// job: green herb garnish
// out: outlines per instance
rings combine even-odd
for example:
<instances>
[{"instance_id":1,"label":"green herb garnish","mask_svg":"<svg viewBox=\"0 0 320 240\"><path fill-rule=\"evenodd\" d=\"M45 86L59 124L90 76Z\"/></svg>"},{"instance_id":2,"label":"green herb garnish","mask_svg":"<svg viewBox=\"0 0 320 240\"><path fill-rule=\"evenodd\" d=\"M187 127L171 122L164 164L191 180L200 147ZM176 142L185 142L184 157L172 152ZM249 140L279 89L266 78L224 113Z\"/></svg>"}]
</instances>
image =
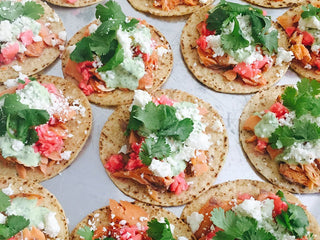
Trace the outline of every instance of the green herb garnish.
<instances>
[{"instance_id":1,"label":"green herb garnish","mask_svg":"<svg viewBox=\"0 0 320 240\"><path fill-rule=\"evenodd\" d=\"M128 22L126 17L122 11L120 5L114 1L108 1L105 5L97 4L95 17L101 21L101 25L97 29L97 30L87 37L85 37L76 44L76 48L70 55L70 59L78 63L86 61L94 61L93 56L95 55L99 56L103 66L97 69L99 71L104 71L111 70L123 62L124 58L124 53L123 49L121 45L118 41L116 35L116 31L121 27L123 31L128 31L135 27L139 21L136 19L132 19Z\"/></svg>"},{"instance_id":2,"label":"green herb garnish","mask_svg":"<svg viewBox=\"0 0 320 240\"><path fill-rule=\"evenodd\" d=\"M302 11L301 16L304 20L306 18L315 16L319 21L320 19L320 8L318 8L312 5L313 4L309 4L306 6L302 6L303 13Z\"/></svg>"},{"instance_id":3,"label":"green herb garnish","mask_svg":"<svg viewBox=\"0 0 320 240\"><path fill-rule=\"evenodd\" d=\"M215 31L217 34L221 34L221 40L223 49L228 52L231 50L235 51L242 48L249 46L249 41L245 38L243 33L239 26L239 23L236 17L240 15L249 16L253 40L254 38L253 44L256 45L258 44L263 46L269 53L277 52L278 44L277 35L278 37L278 32L275 30L269 32L271 25L271 21L269 17L263 16L263 11L250 5L244 5L228 2L221 0L220 2L213 10L209 11L209 15L206 21L207 27L210 31ZM234 21L234 28L231 34L227 34L221 30L225 28Z\"/></svg>"},{"instance_id":4,"label":"green herb garnish","mask_svg":"<svg viewBox=\"0 0 320 240\"><path fill-rule=\"evenodd\" d=\"M157 222L159 221L155 218L148 222L148 227L149 227L147 231L148 236L152 238L152 240L174 240L174 239L171 232L170 225L170 224L167 218L165 218L165 222L163 223Z\"/></svg>"},{"instance_id":5,"label":"green herb garnish","mask_svg":"<svg viewBox=\"0 0 320 240\"><path fill-rule=\"evenodd\" d=\"M92 240L93 234L94 236L94 231L89 228L88 226L84 226L83 228L79 228L77 231L77 234L82 237L85 239L83 240Z\"/></svg>"},{"instance_id":6,"label":"green herb garnish","mask_svg":"<svg viewBox=\"0 0 320 240\"><path fill-rule=\"evenodd\" d=\"M42 6L32 1L26 1L24 5L20 2L8 1L0 1L0 21L8 20L8 21L12 22L18 18L22 16L28 17L33 19L36 20L40 18L44 13L44 10Z\"/></svg>"},{"instance_id":7,"label":"green herb garnish","mask_svg":"<svg viewBox=\"0 0 320 240\"><path fill-rule=\"evenodd\" d=\"M0 111L0 136L4 136L6 132L9 137L20 140L26 145L30 145L38 141L38 137L37 133L34 128L36 126L47 123L49 120L50 116L46 110L30 109L27 105L20 103L18 94L7 94L1 97L2 100L4 97L4 103Z\"/></svg>"},{"instance_id":8,"label":"green herb garnish","mask_svg":"<svg viewBox=\"0 0 320 240\"><path fill-rule=\"evenodd\" d=\"M7 217L5 224L0 224L0 240L5 240L10 238L18 233L25 228L29 226L30 222L29 220L21 216L20 216L11 215Z\"/></svg>"}]
</instances>

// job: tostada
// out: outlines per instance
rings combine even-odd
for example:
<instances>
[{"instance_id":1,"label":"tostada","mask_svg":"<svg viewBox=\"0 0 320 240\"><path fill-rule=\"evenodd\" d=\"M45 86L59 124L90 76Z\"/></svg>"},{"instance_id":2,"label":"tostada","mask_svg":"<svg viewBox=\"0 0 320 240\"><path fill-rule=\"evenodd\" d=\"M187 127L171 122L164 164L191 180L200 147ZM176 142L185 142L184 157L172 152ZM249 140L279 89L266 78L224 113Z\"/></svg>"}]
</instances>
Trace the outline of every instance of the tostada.
<instances>
[{"instance_id":1,"label":"tostada","mask_svg":"<svg viewBox=\"0 0 320 240\"><path fill-rule=\"evenodd\" d=\"M120 201L119 203L114 200L110 199L110 205L94 211L82 220L71 233L71 240L81 239L88 240L114 240L118 239L125 240L137 239L142 240L190 240L195 239L189 227L172 213L164 209L139 202L135 202L131 203L126 201Z\"/></svg>"},{"instance_id":2,"label":"tostada","mask_svg":"<svg viewBox=\"0 0 320 240\"><path fill-rule=\"evenodd\" d=\"M257 5L262 7L271 8L280 8L291 7L300 4L304 3L303 2L303 0L244 0L252 4Z\"/></svg>"},{"instance_id":3,"label":"tostada","mask_svg":"<svg viewBox=\"0 0 320 240\"><path fill-rule=\"evenodd\" d=\"M136 90L134 100L131 106L125 105L118 107L103 127L100 138L100 156L102 163L111 179L120 190L131 197L144 202L165 206L177 206L191 201L201 193L205 191L212 185L221 169L228 150L227 134L222 119L211 105L185 92L177 90L157 90L153 96L144 91Z\"/></svg>"},{"instance_id":4,"label":"tostada","mask_svg":"<svg viewBox=\"0 0 320 240\"><path fill-rule=\"evenodd\" d=\"M140 11L146 12L154 15L163 16L181 16L193 13L203 6L207 6L211 5L214 1L215 0L128 0L131 5L136 9Z\"/></svg>"},{"instance_id":5,"label":"tostada","mask_svg":"<svg viewBox=\"0 0 320 240\"><path fill-rule=\"evenodd\" d=\"M32 75L42 70L52 63L60 54L64 48L66 37L65 29L62 22L55 12L45 3L39 0L31 1L20 1L2 0L0 3L0 82L3 82L10 78L18 77L20 72L27 75Z\"/></svg>"},{"instance_id":6,"label":"tostada","mask_svg":"<svg viewBox=\"0 0 320 240\"><path fill-rule=\"evenodd\" d=\"M282 188L295 193L316 193L320 191L320 165L319 163L320 153L319 149L320 145L320 99L317 97L320 92L320 83L315 80L302 79L296 86L277 86L260 92L253 96L244 109L240 119L240 139L244 150L254 167L267 179L274 184Z\"/></svg>"},{"instance_id":7,"label":"tostada","mask_svg":"<svg viewBox=\"0 0 320 240\"><path fill-rule=\"evenodd\" d=\"M298 6L290 9L282 15L277 18L278 22L286 32L290 43L291 44L290 49L294 54L294 58L290 67L301 76L312 79L320 80L320 53L319 55L320 47L320 1L308 1L304 5Z\"/></svg>"},{"instance_id":8,"label":"tostada","mask_svg":"<svg viewBox=\"0 0 320 240\"><path fill-rule=\"evenodd\" d=\"M293 194L281 190L268 183L250 180L237 180L216 185L191 203L186 205L182 213L181 218L188 223L197 239L205 240L246 239L281 240L306 240L319 239L320 233L320 228L316 220Z\"/></svg>"},{"instance_id":9,"label":"tostada","mask_svg":"<svg viewBox=\"0 0 320 240\"><path fill-rule=\"evenodd\" d=\"M41 181L51 178L59 173L72 163L82 148L90 133L92 121L92 116L90 104L83 93L72 83L61 78L52 76L40 75L34 78L21 75L16 79L11 79L5 82L8 88L0 92L0 176L16 176L37 181Z\"/></svg>"},{"instance_id":10,"label":"tostada","mask_svg":"<svg viewBox=\"0 0 320 240\"><path fill-rule=\"evenodd\" d=\"M11 177L0 176L0 239L17 240L29 240L33 239L42 240L48 240L69 239L68 222L63 209L57 199L47 190L39 184L34 181L29 181Z\"/></svg>"},{"instance_id":11,"label":"tostada","mask_svg":"<svg viewBox=\"0 0 320 240\"><path fill-rule=\"evenodd\" d=\"M92 5L101 1L102 0L45 0L48 2L55 5L63 7L71 7L69 8L83 7L87 6Z\"/></svg>"},{"instance_id":12,"label":"tostada","mask_svg":"<svg viewBox=\"0 0 320 240\"><path fill-rule=\"evenodd\" d=\"M152 92L161 86L169 76L172 68L173 58L170 46L162 34L153 27L142 20L138 20L134 18L127 18L122 12L119 4L113 1L109 1L104 5L99 4L96 8L96 16L97 20L89 24L72 37L62 58L63 71L66 79L77 82L80 88L87 96L90 102L104 106L113 105L128 104L132 101L135 89L140 89Z\"/></svg>"},{"instance_id":13,"label":"tostada","mask_svg":"<svg viewBox=\"0 0 320 240\"><path fill-rule=\"evenodd\" d=\"M288 43L283 30L271 21L270 17L266 16L262 10L251 6L238 4L222 0L216 7L203 7L189 18L183 30L181 38L181 48L184 59L189 69L200 82L218 92L235 93L250 93L255 92L262 88L272 85L280 79L286 72L292 58L292 52L287 51Z\"/></svg>"}]
</instances>

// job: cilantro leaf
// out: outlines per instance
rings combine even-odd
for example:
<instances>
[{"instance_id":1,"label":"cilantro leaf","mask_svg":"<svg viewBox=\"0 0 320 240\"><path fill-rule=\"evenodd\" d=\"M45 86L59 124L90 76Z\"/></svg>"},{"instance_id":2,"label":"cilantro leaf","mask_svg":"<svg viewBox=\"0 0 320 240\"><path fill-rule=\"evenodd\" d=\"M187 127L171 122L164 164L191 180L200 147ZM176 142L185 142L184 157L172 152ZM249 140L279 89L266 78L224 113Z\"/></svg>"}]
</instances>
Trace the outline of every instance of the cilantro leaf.
<instances>
[{"instance_id":1,"label":"cilantro leaf","mask_svg":"<svg viewBox=\"0 0 320 240\"><path fill-rule=\"evenodd\" d=\"M320 21L320 9L316 7L311 4L308 4L306 8L306 6L302 6L303 12L301 13L301 17L304 19L309 17L316 16Z\"/></svg>"},{"instance_id":2,"label":"cilantro leaf","mask_svg":"<svg viewBox=\"0 0 320 240\"><path fill-rule=\"evenodd\" d=\"M153 218L152 220L148 222L148 228L147 232L148 236L152 238L152 240L174 240L174 239L171 232L170 225L170 224L167 218L165 218L165 223L159 223L157 219Z\"/></svg>"},{"instance_id":3,"label":"cilantro leaf","mask_svg":"<svg viewBox=\"0 0 320 240\"><path fill-rule=\"evenodd\" d=\"M0 193L0 212L2 212L6 211L7 207L11 206L10 205L10 197L8 196L1 190Z\"/></svg>"},{"instance_id":4,"label":"cilantro leaf","mask_svg":"<svg viewBox=\"0 0 320 240\"><path fill-rule=\"evenodd\" d=\"M117 22L124 22L126 19L126 17L122 11L120 6L117 2L113 1L107 1L104 6L102 4L98 4L96 8L96 12L95 15L98 20L99 18L101 22L109 21L111 20Z\"/></svg>"},{"instance_id":5,"label":"cilantro leaf","mask_svg":"<svg viewBox=\"0 0 320 240\"><path fill-rule=\"evenodd\" d=\"M159 136L164 136L171 137L175 139L180 141L184 141L188 138L190 134L193 130L193 122L189 117L178 122L176 122L171 125L166 129L160 132L159 131Z\"/></svg>"},{"instance_id":6,"label":"cilantro leaf","mask_svg":"<svg viewBox=\"0 0 320 240\"><path fill-rule=\"evenodd\" d=\"M8 20L8 21L12 22L21 16L24 16L32 18L36 20L40 18L44 13L44 9L43 8L40 4L33 2L26 2L24 5L20 2L5 1L1 1L0 4L0 21Z\"/></svg>"},{"instance_id":7,"label":"cilantro leaf","mask_svg":"<svg viewBox=\"0 0 320 240\"><path fill-rule=\"evenodd\" d=\"M110 58L108 62L105 63L102 67L98 68L98 71L106 71L111 70L123 62L124 58L124 51L120 44L119 43L115 51L115 52L111 58Z\"/></svg>"},{"instance_id":8,"label":"cilantro leaf","mask_svg":"<svg viewBox=\"0 0 320 240\"><path fill-rule=\"evenodd\" d=\"M129 31L133 29L136 25L136 24L140 23L138 22L140 21L134 18L132 19L128 22L124 22L126 23L122 24L123 30Z\"/></svg>"},{"instance_id":9,"label":"cilantro leaf","mask_svg":"<svg viewBox=\"0 0 320 240\"><path fill-rule=\"evenodd\" d=\"M272 53L273 52L277 52L278 46L278 34L277 30L274 30L267 34L259 35L260 36L259 41L256 41L256 43L260 43L261 44L268 50L268 52Z\"/></svg>"},{"instance_id":10,"label":"cilantro leaf","mask_svg":"<svg viewBox=\"0 0 320 240\"><path fill-rule=\"evenodd\" d=\"M316 97L320 92L320 83L315 80L310 81L309 79L304 78L296 84L298 89L291 87L287 87L282 95L283 103L290 111L295 111L297 118L301 117L302 115L310 113L314 117L320 116L320 99Z\"/></svg>"},{"instance_id":11,"label":"cilantro leaf","mask_svg":"<svg viewBox=\"0 0 320 240\"><path fill-rule=\"evenodd\" d=\"M84 228L80 228L77 230L77 234L82 237L86 240L92 240L94 234L93 230L89 230L91 229L87 226L82 227Z\"/></svg>"},{"instance_id":12,"label":"cilantro leaf","mask_svg":"<svg viewBox=\"0 0 320 240\"><path fill-rule=\"evenodd\" d=\"M2 109L0 109L0 136L4 136L6 132L6 126L7 120L5 119L7 119L5 114L4 113Z\"/></svg>"},{"instance_id":13,"label":"cilantro leaf","mask_svg":"<svg viewBox=\"0 0 320 240\"><path fill-rule=\"evenodd\" d=\"M29 17L35 20L39 19L44 13L44 9L41 5L36 3L36 2L31 1L27 1L24 6L22 14L27 17Z\"/></svg>"},{"instance_id":14,"label":"cilantro leaf","mask_svg":"<svg viewBox=\"0 0 320 240\"><path fill-rule=\"evenodd\" d=\"M160 160L166 157L168 157L171 151L170 146L166 143L164 138L159 138L157 142L155 142L155 140L151 138L147 138L142 144L141 147L142 151L140 151L139 156L139 157L142 161L142 163L148 166L150 165L153 158L156 158Z\"/></svg>"},{"instance_id":15,"label":"cilantro leaf","mask_svg":"<svg viewBox=\"0 0 320 240\"><path fill-rule=\"evenodd\" d=\"M218 8L214 11L214 14L210 14L207 19L206 21L207 25L207 29L211 31L216 31L217 34L221 34L221 32L222 26L226 19L228 19L230 15L229 12L225 11L224 9L220 8L216 7Z\"/></svg>"},{"instance_id":16,"label":"cilantro leaf","mask_svg":"<svg viewBox=\"0 0 320 240\"><path fill-rule=\"evenodd\" d=\"M33 128L36 126L47 123L49 120L50 116L46 110L31 109L26 105L21 103L18 99L18 94L9 94L5 96L4 104L2 109L0 126L3 126L5 120L5 128L8 135L23 142L25 144L30 145L34 143L38 140L38 136Z\"/></svg>"},{"instance_id":17,"label":"cilantro leaf","mask_svg":"<svg viewBox=\"0 0 320 240\"><path fill-rule=\"evenodd\" d=\"M92 40L88 37L84 37L77 43L76 44L76 48L72 52L70 55L70 59L78 63L86 61L93 61L93 54L90 48L90 44Z\"/></svg>"},{"instance_id":18,"label":"cilantro leaf","mask_svg":"<svg viewBox=\"0 0 320 240\"><path fill-rule=\"evenodd\" d=\"M3 240L8 239L16 234L28 226L29 226L30 222L29 220L21 216L19 216L11 215L7 217L6 222L5 224L0 224L0 240Z\"/></svg>"},{"instance_id":19,"label":"cilantro leaf","mask_svg":"<svg viewBox=\"0 0 320 240\"><path fill-rule=\"evenodd\" d=\"M241 32L238 20L235 17L234 20L234 27L233 32L227 35L221 35L221 42L224 49L225 50L229 50L231 49L235 51L235 50L249 46L249 41L243 37L242 32Z\"/></svg>"}]
</instances>

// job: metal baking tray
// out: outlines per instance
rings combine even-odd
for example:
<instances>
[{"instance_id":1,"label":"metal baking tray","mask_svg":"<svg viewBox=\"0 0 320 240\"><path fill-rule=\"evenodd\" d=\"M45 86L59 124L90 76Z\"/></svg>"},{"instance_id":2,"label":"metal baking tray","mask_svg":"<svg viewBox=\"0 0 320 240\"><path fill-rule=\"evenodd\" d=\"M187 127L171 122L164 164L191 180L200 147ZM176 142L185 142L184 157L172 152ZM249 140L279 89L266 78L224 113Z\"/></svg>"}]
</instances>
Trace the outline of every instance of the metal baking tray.
<instances>
[{"instance_id":1,"label":"metal baking tray","mask_svg":"<svg viewBox=\"0 0 320 240\"><path fill-rule=\"evenodd\" d=\"M226 126L229 140L229 149L225 163L215 183L221 183L229 180L244 179L263 180L250 165L243 152L239 141L239 118L245 105L252 95L244 95L226 94L213 91L198 82L189 71L184 63L180 48L180 36L188 16L180 17L157 17L137 11L125 0L116 0L121 6L124 13L128 16L144 19L163 33L171 45L174 58L174 63L171 75L163 88L180 89L196 96L210 103L219 113L222 117ZM81 219L94 210L109 204L109 199L122 200L133 200L120 192L107 175L99 158L99 137L103 126L114 109L101 107L91 104L93 112L93 126L92 131L84 147L72 165L57 176L42 183L48 189L57 197L64 209L68 219L70 232ZM96 5L80 8L63 8L49 4L61 18L66 28L68 40L72 37L75 33L94 19ZM320 223L320 198L319 194L296 195ZM61 61L57 60L43 73L62 77ZM299 77L290 69L278 83L280 85L291 83L296 83ZM264 9L274 19L288 9ZM184 206L167 208L179 216ZM235 0L233 2L246 4L246 2Z\"/></svg>"}]
</instances>

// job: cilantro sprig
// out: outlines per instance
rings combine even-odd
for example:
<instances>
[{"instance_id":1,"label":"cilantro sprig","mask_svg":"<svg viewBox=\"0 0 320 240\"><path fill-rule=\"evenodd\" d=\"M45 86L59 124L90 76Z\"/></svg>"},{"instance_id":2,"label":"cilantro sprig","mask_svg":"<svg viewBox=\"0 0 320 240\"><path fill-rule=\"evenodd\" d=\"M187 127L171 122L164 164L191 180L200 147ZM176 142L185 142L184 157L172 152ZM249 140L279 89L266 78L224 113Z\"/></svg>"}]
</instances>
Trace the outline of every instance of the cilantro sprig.
<instances>
[{"instance_id":1,"label":"cilantro sprig","mask_svg":"<svg viewBox=\"0 0 320 240\"><path fill-rule=\"evenodd\" d=\"M215 208L211 213L211 220L215 225L224 230L216 232L216 235L211 239L216 240L235 239L244 240L248 240L252 239L259 240L277 240L271 233L265 231L264 229L258 228L258 223L255 219L248 217L241 216L237 215L231 210L225 212L222 208Z\"/></svg>"},{"instance_id":2,"label":"cilantro sprig","mask_svg":"<svg viewBox=\"0 0 320 240\"><path fill-rule=\"evenodd\" d=\"M27 1L24 5L20 2L6 1L1 1L0 4L0 21L8 20L8 21L12 22L18 18L22 16L30 17L31 18L35 20L39 19L44 13L44 8L39 4L35 2L31 1Z\"/></svg>"},{"instance_id":3,"label":"cilantro sprig","mask_svg":"<svg viewBox=\"0 0 320 240\"><path fill-rule=\"evenodd\" d=\"M3 240L8 239L16 234L28 226L29 226L30 222L29 220L21 216L20 216L11 215L6 218L6 222L4 224L0 224L0 240ZM4 194L2 190L0 190L0 212L5 212L6 210L10 205L11 204L10 197L5 194Z\"/></svg>"},{"instance_id":4,"label":"cilantro sprig","mask_svg":"<svg viewBox=\"0 0 320 240\"><path fill-rule=\"evenodd\" d=\"M0 136L3 136L7 133L9 137L20 140L26 145L30 145L38 141L38 137L37 133L33 127L43 124L49 121L50 116L46 110L30 109L27 105L20 103L18 94L6 94L0 98L0 99L4 99L4 103L0 111Z\"/></svg>"},{"instance_id":5,"label":"cilantro sprig","mask_svg":"<svg viewBox=\"0 0 320 240\"><path fill-rule=\"evenodd\" d=\"M279 190L277 193L278 196L281 197L282 201L286 202L288 205L288 210L286 211L282 211L282 213L276 216L276 220L278 224L283 226L284 227L292 234L297 238L301 238L307 235L307 228L309 224L308 218L304 210L299 206L294 204L288 203L282 191Z\"/></svg>"},{"instance_id":6,"label":"cilantro sprig","mask_svg":"<svg viewBox=\"0 0 320 240\"><path fill-rule=\"evenodd\" d=\"M239 23L236 17L239 15L246 15L250 17L250 23L252 32L252 36L254 40L253 44L257 45L258 44L264 47L269 53L277 52L278 44L277 36L278 32L275 30L269 32L271 25L271 21L269 17L263 16L263 11L250 5L243 5L222 0L220 2L213 10L209 11L209 15L206 21L207 27L210 31L214 31L218 34L221 34L221 40L223 49L228 52L231 50L235 51L242 48L249 46L249 41L245 38L243 33L240 28ZM233 32L229 34L223 33L223 29L227 26L234 21L234 27Z\"/></svg>"},{"instance_id":7,"label":"cilantro sprig","mask_svg":"<svg viewBox=\"0 0 320 240\"><path fill-rule=\"evenodd\" d=\"M313 4L309 4L306 6L302 6L303 13L302 11L301 16L304 20L306 18L315 16L319 21L320 19L320 8L318 8L312 5Z\"/></svg>"},{"instance_id":8,"label":"cilantro sprig","mask_svg":"<svg viewBox=\"0 0 320 240\"><path fill-rule=\"evenodd\" d=\"M152 240L175 240L173 237L172 232L171 234L170 224L167 218L165 218L165 222L163 223L159 222L156 218L153 218L152 220L148 222L148 228L147 232L148 236L152 238Z\"/></svg>"},{"instance_id":9,"label":"cilantro sprig","mask_svg":"<svg viewBox=\"0 0 320 240\"><path fill-rule=\"evenodd\" d=\"M84 226L83 228L79 228L77 231L77 234L83 238L83 239L88 240L92 240L94 233L95 232L88 227L89 226Z\"/></svg>"},{"instance_id":10,"label":"cilantro sprig","mask_svg":"<svg viewBox=\"0 0 320 240\"><path fill-rule=\"evenodd\" d=\"M292 126L279 126L272 134L268 141L272 148L277 149L284 147L289 147L296 142L307 142L319 139L320 137L320 128L317 124L304 119L300 119L303 115L310 114L311 116L318 117L320 116L320 100L317 96L320 92L320 83L314 80L310 81L311 80L305 78L297 83L297 89L293 87L287 87L281 97L283 101L284 106L286 106L290 111L294 111L296 116Z\"/></svg>"},{"instance_id":11,"label":"cilantro sprig","mask_svg":"<svg viewBox=\"0 0 320 240\"><path fill-rule=\"evenodd\" d=\"M153 133L158 140L154 140L150 138L145 141L141 146L142 150L139 155L140 158L145 165L150 165L153 158L156 158L160 160L170 155L170 146L166 143L165 138L168 137L180 141L185 141L193 130L193 122L189 117L182 120L178 120L175 114L176 110L174 107L166 105L161 105L156 106L153 102L149 102L144 109L135 105L132 108L130 118L125 135L127 135L133 130L138 132L140 136L146 137Z\"/></svg>"},{"instance_id":12,"label":"cilantro sprig","mask_svg":"<svg viewBox=\"0 0 320 240\"><path fill-rule=\"evenodd\" d=\"M122 11L120 5L114 1L107 1L104 6L101 4L97 5L95 14L97 19L101 20L101 25L97 29L97 30L87 37L85 37L76 44L76 48L70 55L70 59L78 63L86 61L94 61L93 56L95 55L99 56L103 66L97 69L99 71L103 71L112 70L124 61L124 51L116 36L116 32L120 27L124 31L128 31L136 26L139 21L136 19L132 19L128 22L126 17Z\"/></svg>"}]
</instances>

